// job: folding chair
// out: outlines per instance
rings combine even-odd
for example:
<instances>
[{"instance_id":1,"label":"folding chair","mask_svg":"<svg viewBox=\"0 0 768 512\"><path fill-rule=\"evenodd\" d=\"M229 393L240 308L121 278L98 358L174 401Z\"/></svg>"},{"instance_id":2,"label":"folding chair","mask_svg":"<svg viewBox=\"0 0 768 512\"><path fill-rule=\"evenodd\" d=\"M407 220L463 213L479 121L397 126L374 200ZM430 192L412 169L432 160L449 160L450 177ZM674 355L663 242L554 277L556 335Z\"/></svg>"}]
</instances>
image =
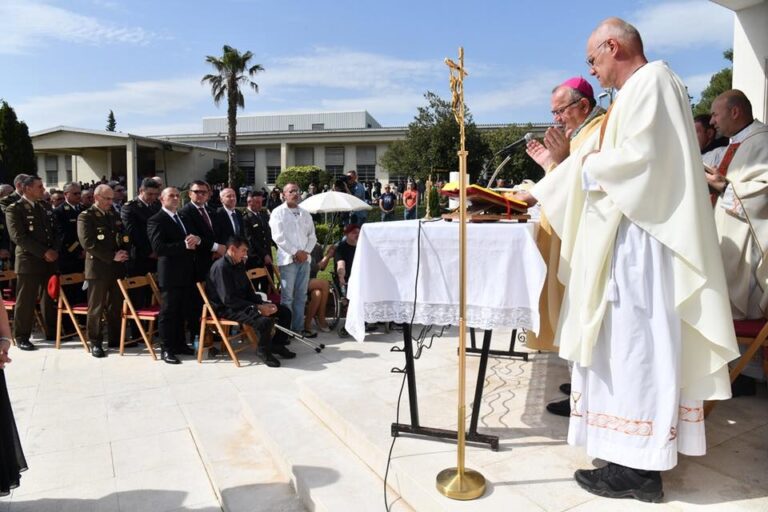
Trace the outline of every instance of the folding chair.
<instances>
[{"instance_id":1,"label":"folding chair","mask_svg":"<svg viewBox=\"0 0 768 512\"><path fill-rule=\"evenodd\" d=\"M206 336L209 331L209 327L214 328L221 339L222 344L224 345L237 367L241 367L237 354L242 351L250 347L257 348L258 344L258 339L256 334L251 327L238 322L221 318L218 317L207 296L204 282L198 282L197 287L203 302L197 359L202 364L203 352L205 348ZM248 344L235 349L232 344L245 338L248 338ZM229 335L232 326L240 327L240 333L234 336Z\"/></svg>"},{"instance_id":2,"label":"folding chair","mask_svg":"<svg viewBox=\"0 0 768 512\"><path fill-rule=\"evenodd\" d=\"M132 320L139 330L140 337L132 338L128 342L143 340L154 360L158 360L152 344L157 329L156 325L160 310L159 301L159 294L153 286L154 282L149 273L145 276L135 276L117 280L124 299L121 318L120 346L119 354L124 356L128 320ZM147 287L152 291L152 305L142 308L136 308L131 299L129 290L142 288ZM143 326L142 321L148 322L147 329Z\"/></svg>"},{"instance_id":3,"label":"folding chair","mask_svg":"<svg viewBox=\"0 0 768 512\"><path fill-rule=\"evenodd\" d=\"M741 320L734 320L734 327L738 343L749 347L741 356L730 371L730 381L733 383L760 348L764 346L768 347L768 320L764 318L763 319ZM709 414L718 401L709 401L705 404L704 411L705 417Z\"/></svg>"},{"instance_id":4,"label":"folding chair","mask_svg":"<svg viewBox=\"0 0 768 512\"><path fill-rule=\"evenodd\" d=\"M66 296L65 286L79 284L85 282L84 273L72 273L59 276L59 294L57 308L56 347L59 350L62 339L78 336L86 352L90 351L81 327L76 316L87 316L88 312L88 303L83 303L72 305ZM62 334L64 312L66 312L71 320L75 329L75 333Z\"/></svg>"},{"instance_id":5,"label":"folding chair","mask_svg":"<svg viewBox=\"0 0 768 512\"><path fill-rule=\"evenodd\" d=\"M11 340L14 346L17 343L12 333L13 313L15 309L16 301L14 294L14 289L12 286L12 281L16 280L17 274L13 271L8 270L0 272L0 292L2 293L5 309L9 316L9 322L11 326ZM47 335L40 311L35 309L34 317L36 322L47 339Z\"/></svg>"}]
</instances>

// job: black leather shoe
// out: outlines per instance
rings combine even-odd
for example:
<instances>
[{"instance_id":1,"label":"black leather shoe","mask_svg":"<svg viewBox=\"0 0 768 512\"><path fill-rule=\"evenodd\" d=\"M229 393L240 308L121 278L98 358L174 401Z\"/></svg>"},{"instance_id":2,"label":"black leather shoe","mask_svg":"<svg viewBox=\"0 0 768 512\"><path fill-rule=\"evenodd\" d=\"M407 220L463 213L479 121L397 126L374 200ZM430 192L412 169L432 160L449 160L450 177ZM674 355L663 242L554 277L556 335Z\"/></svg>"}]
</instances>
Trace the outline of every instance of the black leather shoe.
<instances>
[{"instance_id":1,"label":"black leather shoe","mask_svg":"<svg viewBox=\"0 0 768 512\"><path fill-rule=\"evenodd\" d=\"M292 359L296 357L296 354L283 346L278 346L273 348L273 353L280 356L285 359Z\"/></svg>"},{"instance_id":2,"label":"black leather shoe","mask_svg":"<svg viewBox=\"0 0 768 512\"><path fill-rule=\"evenodd\" d=\"M268 367L280 367L281 363L270 353L260 351L258 354L259 356L264 362Z\"/></svg>"},{"instance_id":3,"label":"black leather shoe","mask_svg":"<svg viewBox=\"0 0 768 512\"><path fill-rule=\"evenodd\" d=\"M546 410L551 413L557 415L566 417L570 417L570 399L566 399L564 400L550 403L546 405Z\"/></svg>"},{"instance_id":4,"label":"black leather shoe","mask_svg":"<svg viewBox=\"0 0 768 512\"><path fill-rule=\"evenodd\" d=\"M559 386L559 390L564 394L570 396L571 392L571 384L569 383L564 383Z\"/></svg>"},{"instance_id":5,"label":"black leather shoe","mask_svg":"<svg viewBox=\"0 0 768 512\"><path fill-rule=\"evenodd\" d=\"M93 357L98 358L102 358L106 357L106 354L102 347L101 343L99 343L91 342L91 353Z\"/></svg>"},{"instance_id":6,"label":"black leather shoe","mask_svg":"<svg viewBox=\"0 0 768 512\"><path fill-rule=\"evenodd\" d=\"M662 482L660 472L638 470L609 462L605 467L592 470L579 470L575 472L574 477L576 481L582 488L595 495L611 498L633 498L641 501L657 503L661 501L663 497Z\"/></svg>"},{"instance_id":7,"label":"black leather shoe","mask_svg":"<svg viewBox=\"0 0 768 512\"><path fill-rule=\"evenodd\" d=\"M18 348L21 350L28 351L32 351L37 350L37 348L33 343L28 340L24 340L22 341L18 341Z\"/></svg>"},{"instance_id":8,"label":"black leather shoe","mask_svg":"<svg viewBox=\"0 0 768 512\"><path fill-rule=\"evenodd\" d=\"M196 355L196 351L192 348L187 345L184 345L183 347L176 350L177 354L188 355Z\"/></svg>"},{"instance_id":9,"label":"black leather shoe","mask_svg":"<svg viewBox=\"0 0 768 512\"><path fill-rule=\"evenodd\" d=\"M172 353L164 350L163 352L162 350L162 359L165 363L170 364L180 364L181 362L180 360L176 358L176 356Z\"/></svg>"}]
</instances>

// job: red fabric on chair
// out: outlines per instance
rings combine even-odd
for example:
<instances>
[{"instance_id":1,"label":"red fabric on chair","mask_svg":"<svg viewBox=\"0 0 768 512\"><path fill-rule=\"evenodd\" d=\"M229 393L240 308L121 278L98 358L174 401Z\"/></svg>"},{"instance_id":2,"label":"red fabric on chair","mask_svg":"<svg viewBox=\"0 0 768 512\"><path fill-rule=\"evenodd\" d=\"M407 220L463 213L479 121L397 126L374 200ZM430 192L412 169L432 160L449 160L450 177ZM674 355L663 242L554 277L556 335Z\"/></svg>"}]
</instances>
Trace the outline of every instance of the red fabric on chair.
<instances>
[{"instance_id":1,"label":"red fabric on chair","mask_svg":"<svg viewBox=\"0 0 768 512\"><path fill-rule=\"evenodd\" d=\"M136 310L136 314L140 316L158 316L160 310L159 306L150 306L150 307L138 309Z\"/></svg>"},{"instance_id":2,"label":"red fabric on chair","mask_svg":"<svg viewBox=\"0 0 768 512\"><path fill-rule=\"evenodd\" d=\"M753 338L757 336L760 331L765 325L768 320L764 319L735 320L734 321L734 328L737 337L746 337Z\"/></svg>"},{"instance_id":3,"label":"red fabric on chair","mask_svg":"<svg viewBox=\"0 0 768 512\"><path fill-rule=\"evenodd\" d=\"M47 285L47 292L49 296L52 300L57 301L59 297L60 289L60 282L58 274L53 274L50 278Z\"/></svg>"}]
</instances>

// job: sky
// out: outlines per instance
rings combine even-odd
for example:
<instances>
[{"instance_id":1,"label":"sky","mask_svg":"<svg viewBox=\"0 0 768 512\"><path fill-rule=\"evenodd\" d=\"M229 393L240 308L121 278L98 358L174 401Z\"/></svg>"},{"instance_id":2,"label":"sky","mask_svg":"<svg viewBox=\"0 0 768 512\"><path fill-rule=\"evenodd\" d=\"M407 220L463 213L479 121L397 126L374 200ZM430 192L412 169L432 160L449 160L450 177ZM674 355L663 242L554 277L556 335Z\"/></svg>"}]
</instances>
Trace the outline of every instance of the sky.
<instances>
[{"instance_id":1,"label":"sky","mask_svg":"<svg viewBox=\"0 0 768 512\"><path fill-rule=\"evenodd\" d=\"M449 99L447 57L457 59L458 47L463 45L468 76L465 80L465 100L476 123L518 123L551 121L549 98L552 87L572 76L584 75L599 90L585 63L586 40L600 19L617 15L636 25L641 33L649 60L665 60L685 82L695 101L713 73L729 65L721 53L733 45L733 12L706 0L560 1L479 0L475 2L444 0L334 1L281 0L220 0L214 3L192 0L0 0L0 97L10 104L33 132L60 125L103 130L110 109L114 111L118 130L141 135L201 133L203 117L226 116L225 103L215 107L208 86L201 84L201 77L214 71L204 60L207 55L221 56L223 44L254 53L252 62L266 68L254 78L260 92L245 92L245 107L238 115L333 111L366 110L384 126L404 126L411 122L427 90Z\"/></svg>"}]
</instances>

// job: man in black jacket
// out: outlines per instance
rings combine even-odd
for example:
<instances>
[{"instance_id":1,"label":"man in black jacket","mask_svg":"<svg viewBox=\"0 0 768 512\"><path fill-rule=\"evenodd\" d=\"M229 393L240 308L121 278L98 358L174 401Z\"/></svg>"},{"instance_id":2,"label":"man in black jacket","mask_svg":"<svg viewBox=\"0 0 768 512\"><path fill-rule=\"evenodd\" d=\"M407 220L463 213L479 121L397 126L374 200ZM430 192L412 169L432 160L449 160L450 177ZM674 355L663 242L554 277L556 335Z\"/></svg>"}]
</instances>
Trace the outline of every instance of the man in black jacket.
<instances>
[{"instance_id":1,"label":"man in black jacket","mask_svg":"<svg viewBox=\"0 0 768 512\"><path fill-rule=\"evenodd\" d=\"M216 242L220 244L225 244L234 235L244 236L243 229L243 221L242 214L236 209L237 201L237 194L235 190L231 188L225 188L220 193L221 207L217 209L213 221Z\"/></svg>"},{"instance_id":2,"label":"man in black jacket","mask_svg":"<svg viewBox=\"0 0 768 512\"><path fill-rule=\"evenodd\" d=\"M160 192L160 185L154 180L150 178L144 178L141 183L138 196L133 200L126 202L122 207L120 211L124 231L128 235L130 242L130 259L127 265L128 276L142 276L150 272L156 272L157 266L157 258L152 250L147 231L147 223L149 218L160 210L160 205L157 200Z\"/></svg>"},{"instance_id":3,"label":"man in black jacket","mask_svg":"<svg viewBox=\"0 0 768 512\"><path fill-rule=\"evenodd\" d=\"M258 192L249 192L247 199L247 208L243 216L244 234L248 241L249 247L247 266L249 268L253 268L265 266L271 268L272 264L272 236L269 224L269 214L263 207L263 196Z\"/></svg>"},{"instance_id":4,"label":"man in black jacket","mask_svg":"<svg viewBox=\"0 0 768 512\"><path fill-rule=\"evenodd\" d=\"M187 345L185 339L185 320L191 317L190 308L190 301L193 296L199 295L194 288L194 282L191 278L193 272L194 252L201 242L199 236L193 235L177 213L180 197L177 188L170 187L163 190L160 196L161 210L149 219L147 225L148 236L154 253L158 256L158 279L161 292L161 308L158 321L159 333L163 341L162 359L169 364L179 364L176 354L194 355L194 350Z\"/></svg>"},{"instance_id":5,"label":"man in black jacket","mask_svg":"<svg viewBox=\"0 0 768 512\"><path fill-rule=\"evenodd\" d=\"M273 356L276 354L287 359L294 358L295 354L286 348L287 334L277 329L273 338L271 331L274 318L282 327L289 328L291 323L291 311L284 306L263 302L260 296L254 292L246 273L245 259L247 258L248 246L246 239L238 235L232 235L226 243L226 254L212 265L206 284L207 294L217 314L229 320L237 321L250 327L257 333L259 340L259 354L269 367L280 367L280 362Z\"/></svg>"}]
</instances>

